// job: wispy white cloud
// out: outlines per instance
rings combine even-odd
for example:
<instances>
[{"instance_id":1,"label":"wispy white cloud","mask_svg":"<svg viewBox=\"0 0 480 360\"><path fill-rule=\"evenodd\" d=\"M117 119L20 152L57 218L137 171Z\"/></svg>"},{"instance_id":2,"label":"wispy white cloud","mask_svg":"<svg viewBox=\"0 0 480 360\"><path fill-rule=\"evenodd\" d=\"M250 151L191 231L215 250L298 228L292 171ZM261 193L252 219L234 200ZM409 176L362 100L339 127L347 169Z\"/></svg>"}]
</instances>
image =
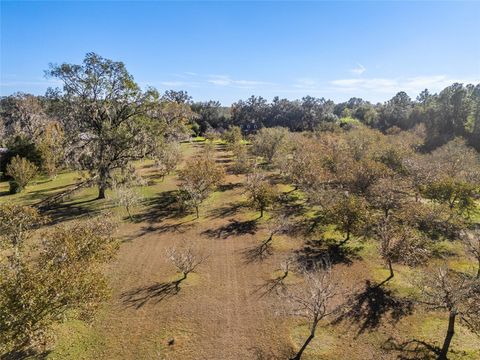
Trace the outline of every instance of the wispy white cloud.
<instances>
[{"instance_id":1,"label":"wispy white cloud","mask_svg":"<svg viewBox=\"0 0 480 360\"><path fill-rule=\"evenodd\" d=\"M190 84L186 82L182 81L164 81L160 82L160 85L174 87L189 86Z\"/></svg>"},{"instance_id":2,"label":"wispy white cloud","mask_svg":"<svg viewBox=\"0 0 480 360\"><path fill-rule=\"evenodd\" d=\"M403 78L353 78L333 80L329 82L334 88L336 90L350 93L359 92L392 93L400 91L405 91L408 93L418 93L426 88L432 91L438 91L456 82L467 84L468 83L478 83L480 80L472 78L468 79L455 78L444 75L434 75L432 76L422 76Z\"/></svg>"},{"instance_id":3,"label":"wispy white cloud","mask_svg":"<svg viewBox=\"0 0 480 360\"><path fill-rule=\"evenodd\" d=\"M4 81L0 81L0 87L35 87L54 86L58 86L62 84L62 82L58 80L52 80L38 80L26 81L20 80Z\"/></svg>"},{"instance_id":4,"label":"wispy white cloud","mask_svg":"<svg viewBox=\"0 0 480 360\"><path fill-rule=\"evenodd\" d=\"M356 67L351 69L350 72L354 74L359 75L363 74L366 70L366 68L361 64L359 63L358 62Z\"/></svg>"},{"instance_id":5,"label":"wispy white cloud","mask_svg":"<svg viewBox=\"0 0 480 360\"><path fill-rule=\"evenodd\" d=\"M243 88L254 88L258 86L265 85L273 85L267 82L254 80L234 79L227 75L210 75L207 80L207 83L218 86L228 87L228 86L232 87Z\"/></svg>"},{"instance_id":6,"label":"wispy white cloud","mask_svg":"<svg viewBox=\"0 0 480 360\"><path fill-rule=\"evenodd\" d=\"M300 78L296 80L296 81L293 85L294 88L301 89L312 89L317 87L318 85L318 81L314 79L308 78Z\"/></svg>"}]
</instances>

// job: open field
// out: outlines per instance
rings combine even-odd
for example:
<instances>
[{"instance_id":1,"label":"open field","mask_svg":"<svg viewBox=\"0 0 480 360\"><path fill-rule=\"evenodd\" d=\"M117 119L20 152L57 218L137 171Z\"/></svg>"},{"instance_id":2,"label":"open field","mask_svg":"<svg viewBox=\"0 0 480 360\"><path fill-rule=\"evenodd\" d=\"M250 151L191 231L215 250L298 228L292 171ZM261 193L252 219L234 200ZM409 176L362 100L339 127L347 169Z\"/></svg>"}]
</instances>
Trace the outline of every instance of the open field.
<instances>
[{"instance_id":1,"label":"open field","mask_svg":"<svg viewBox=\"0 0 480 360\"><path fill-rule=\"evenodd\" d=\"M278 276L281 261L291 254L297 254L299 261L312 261L330 251L336 280L352 308L348 313L331 318L320 325L315 338L305 353L304 359L359 359L434 358L431 349L441 345L448 318L445 313L425 312L403 298L416 295L411 282L418 270L395 264L396 277L385 288L374 288L372 284L383 280L388 274L376 248L377 244L371 239L354 239L338 253L333 242L340 235L327 229L306 238L300 235L283 235L274 237L270 251L260 257L254 251L268 235L266 229L267 210L265 218L245 206L244 176L229 174L216 192L212 194L200 210L200 219L195 220L193 214L180 214L175 207L175 195L178 185L175 173L161 180L151 162L140 162L135 165L149 184L142 189L145 200L134 212L135 222L128 221L124 209L116 208L110 199L95 201L95 188L84 189L51 211L52 218L60 222L96 214L108 209L122 219L118 234L122 242L119 255L108 271L113 291L111 299L102 309L91 325L80 321L68 322L59 326L55 350L46 356L51 359L285 359L301 345L308 333L307 321L281 313L283 305L273 292L268 293L268 284ZM183 241L195 243L210 257L176 290L170 285L181 276L166 259L165 250ZM7 183L0 183L0 202L9 201L31 204L74 183L79 174L62 172L53 182L39 179L22 194L6 196ZM450 359L480 359L480 340L459 323L452 345ZM280 181L277 174L270 172L272 182L286 195L282 206L291 210L298 224L309 216L301 197ZM453 255L448 258L452 267L466 269L475 265L466 258L460 245L441 243L439 247L447 248ZM231 155L220 142L216 144L216 162L228 165ZM181 144L187 158L204 146L200 142ZM287 283L300 282L300 277L293 273L286 278Z\"/></svg>"}]
</instances>

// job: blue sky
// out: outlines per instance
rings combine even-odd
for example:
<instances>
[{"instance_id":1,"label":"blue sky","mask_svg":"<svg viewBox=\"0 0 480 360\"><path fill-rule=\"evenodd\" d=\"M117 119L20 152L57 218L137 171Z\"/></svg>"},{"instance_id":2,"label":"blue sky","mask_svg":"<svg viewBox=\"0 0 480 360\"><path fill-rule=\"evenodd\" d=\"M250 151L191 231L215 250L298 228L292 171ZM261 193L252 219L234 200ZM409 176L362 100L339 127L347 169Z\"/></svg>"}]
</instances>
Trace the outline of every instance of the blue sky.
<instances>
[{"instance_id":1,"label":"blue sky","mask_svg":"<svg viewBox=\"0 0 480 360\"><path fill-rule=\"evenodd\" d=\"M141 86L152 85L163 91L170 88L187 90L196 100L216 99L226 105L254 94L263 96L270 100L276 95L293 99L308 95L321 96L340 101L356 96L375 102L387 100L398 91L405 90L414 98L424 87L436 91L456 81L474 83L480 83L480 2L189 2L86 2L27 2L1 1L0 94L7 95L17 91L43 94L48 86L59 86L55 81L42 77L49 63L80 63L87 52L96 52L105 57L123 61Z\"/></svg>"}]
</instances>

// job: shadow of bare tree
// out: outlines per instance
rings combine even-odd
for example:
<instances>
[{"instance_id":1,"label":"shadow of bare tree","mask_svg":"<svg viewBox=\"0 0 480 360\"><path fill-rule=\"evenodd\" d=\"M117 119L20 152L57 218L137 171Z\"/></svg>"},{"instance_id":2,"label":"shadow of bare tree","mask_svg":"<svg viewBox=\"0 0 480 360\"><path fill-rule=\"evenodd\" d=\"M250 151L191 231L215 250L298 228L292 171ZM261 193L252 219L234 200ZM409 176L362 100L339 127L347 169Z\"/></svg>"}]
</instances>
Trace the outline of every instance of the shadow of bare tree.
<instances>
[{"instance_id":1,"label":"shadow of bare tree","mask_svg":"<svg viewBox=\"0 0 480 360\"><path fill-rule=\"evenodd\" d=\"M48 350L39 352L34 350L28 350L26 351L13 351L0 355L0 359L3 360L28 360L26 359L42 360L47 359L49 354L52 352Z\"/></svg>"},{"instance_id":2,"label":"shadow of bare tree","mask_svg":"<svg viewBox=\"0 0 480 360\"><path fill-rule=\"evenodd\" d=\"M125 292L121 296L123 303L128 307L133 307L138 309L144 306L147 302L152 301L158 303L168 298L178 294L181 290L180 285L184 278L178 280L170 282L155 283L155 284L149 286L141 287Z\"/></svg>"},{"instance_id":3,"label":"shadow of bare tree","mask_svg":"<svg viewBox=\"0 0 480 360\"><path fill-rule=\"evenodd\" d=\"M178 197L179 193L178 190L172 190L163 192L145 202L145 211L135 216L136 222L142 222L157 223L163 220L168 219L182 217L184 213L180 207L178 201Z\"/></svg>"},{"instance_id":4,"label":"shadow of bare tree","mask_svg":"<svg viewBox=\"0 0 480 360\"><path fill-rule=\"evenodd\" d=\"M309 269L316 264L327 258L329 259L332 265L341 263L349 265L353 263L353 260L357 260L361 259L358 253L362 248L359 246L354 247L350 245L343 245L338 243L333 239L321 239L319 240L308 240L303 248L296 251L298 263L304 268Z\"/></svg>"},{"instance_id":5,"label":"shadow of bare tree","mask_svg":"<svg viewBox=\"0 0 480 360\"><path fill-rule=\"evenodd\" d=\"M252 359L257 360L283 360L291 358L295 353L292 348L285 345L285 347L275 350L271 348L266 349L256 346L249 348L252 353Z\"/></svg>"},{"instance_id":6,"label":"shadow of bare tree","mask_svg":"<svg viewBox=\"0 0 480 360\"><path fill-rule=\"evenodd\" d=\"M234 183L230 182L226 184L222 184L218 186L217 187L217 191L222 192L233 190L233 189L238 188L243 186L242 183Z\"/></svg>"},{"instance_id":7,"label":"shadow of bare tree","mask_svg":"<svg viewBox=\"0 0 480 360\"><path fill-rule=\"evenodd\" d=\"M439 346L432 345L424 341L414 339L402 342L398 341L393 338L389 338L382 346L382 350L389 352L397 352L399 353L397 358L401 360L430 360L437 359L439 355L441 350Z\"/></svg>"},{"instance_id":8,"label":"shadow of bare tree","mask_svg":"<svg viewBox=\"0 0 480 360\"><path fill-rule=\"evenodd\" d=\"M209 216L213 218L222 218L232 216L237 214L241 209L245 207L245 206L246 205L241 202L236 202L224 206L218 207L215 208L209 211Z\"/></svg>"},{"instance_id":9,"label":"shadow of bare tree","mask_svg":"<svg viewBox=\"0 0 480 360\"><path fill-rule=\"evenodd\" d=\"M349 306L332 322L335 324L347 320L356 323L360 325L357 336L368 330L372 330L378 327L383 319L388 316L395 322L404 316L412 314L413 310L413 303L409 300L396 297L391 290L386 289L383 287L378 287L377 284L367 280L365 283L365 289L356 294L352 295L346 302Z\"/></svg>"},{"instance_id":10,"label":"shadow of bare tree","mask_svg":"<svg viewBox=\"0 0 480 360\"><path fill-rule=\"evenodd\" d=\"M262 298L273 293L279 291L277 290L285 289L285 285L284 281L288 275L288 271L283 274L273 279L266 280L264 283L258 286L252 291L251 295L259 294L258 295L259 298Z\"/></svg>"},{"instance_id":11,"label":"shadow of bare tree","mask_svg":"<svg viewBox=\"0 0 480 360\"><path fill-rule=\"evenodd\" d=\"M249 234L255 234L257 230L257 221L255 220L239 221L231 219L233 220L229 220L229 224L220 227L216 229L209 229L202 232L202 234L214 238L220 238L225 239L231 236L239 236Z\"/></svg>"},{"instance_id":12,"label":"shadow of bare tree","mask_svg":"<svg viewBox=\"0 0 480 360\"><path fill-rule=\"evenodd\" d=\"M261 244L245 249L241 252L243 257L246 264L261 262L273 253L272 250L271 241L265 239Z\"/></svg>"},{"instance_id":13,"label":"shadow of bare tree","mask_svg":"<svg viewBox=\"0 0 480 360\"><path fill-rule=\"evenodd\" d=\"M59 223L88 216L94 216L100 214L100 210L96 208L89 207L89 203L90 204L97 200L95 198L91 199L61 204L57 204L47 209L42 211L46 215L52 220L50 224L59 224ZM104 211L105 210L113 206L103 207Z\"/></svg>"},{"instance_id":14,"label":"shadow of bare tree","mask_svg":"<svg viewBox=\"0 0 480 360\"><path fill-rule=\"evenodd\" d=\"M138 237L151 232L162 233L173 232L180 233L180 234L184 233L190 229L195 226L193 220L188 220L179 223L169 224L158 225L150 224L147 226L142 227L140 234L135 234L134 238Z\"/></svg>"}]
</instances>

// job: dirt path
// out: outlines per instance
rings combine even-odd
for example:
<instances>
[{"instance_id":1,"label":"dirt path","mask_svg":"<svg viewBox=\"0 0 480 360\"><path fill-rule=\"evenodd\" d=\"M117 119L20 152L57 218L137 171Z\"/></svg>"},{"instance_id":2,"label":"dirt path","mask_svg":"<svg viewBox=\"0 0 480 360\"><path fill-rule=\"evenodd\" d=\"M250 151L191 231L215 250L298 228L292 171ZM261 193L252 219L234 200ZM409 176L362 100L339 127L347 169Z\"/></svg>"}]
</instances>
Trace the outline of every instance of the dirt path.
<instances>
[{"instance_id":1,"label":"dirt path","mask_svg":"<svg viewBox=\"0 0 480 360\"><path fill-rule=\"evenodd\" d=\"M273 310L273 299L266 297L260 299L254 291L265 279L269 279L278 265L275 255L259 264L247 264L243 253L246 249L258 244L264 233L261 226L241 233L243 224L253 224L242 215L220 216L206 208L202 219L179 227L167 226L183 222L177 219L171 219L155 224L141 223L124 227L122 236L131 239L123 244L119 258L113 270L115 287L114 304L101 323L102 334L110 339L112 333L117 333L119 338L129 339L128 344L120 344L115 341L106 341L106 358L152 358L152 351L156 351L159 359L256 359L259 353L274 353L288 343L282 323ZM145 289L160 283L174 280L176 271L165 259L165 250L184 241L193 242L210 255L208 259L182 286L178 294L169 295L149 293ZM223 192L215 202L216 207L234 207L241 193L240 189L231 189ZM130 302L126 295L141 290L133 298L139 301ZM169 340L174 340L174 345L168 345Z\"/></svg>"}]
</instances>

